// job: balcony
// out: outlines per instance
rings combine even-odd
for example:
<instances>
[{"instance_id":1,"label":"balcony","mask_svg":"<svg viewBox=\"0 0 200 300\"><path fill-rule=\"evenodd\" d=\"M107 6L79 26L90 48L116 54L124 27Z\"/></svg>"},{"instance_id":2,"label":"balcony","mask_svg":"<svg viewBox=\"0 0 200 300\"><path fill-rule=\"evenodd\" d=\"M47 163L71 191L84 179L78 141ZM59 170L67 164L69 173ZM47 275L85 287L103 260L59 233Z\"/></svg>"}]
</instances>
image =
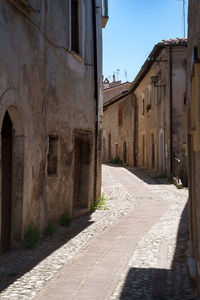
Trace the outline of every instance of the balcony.
<instances>
[{"instance_id":1,"label":"balcony","mask_svg":"<svg viewBox=\"0 0 200 300\"><path fill-rule=\"evenodd\" d=\"M109 18L108 15L108 0L102 0L102 28L105 28Z\"/></svg>"}]
</instances>

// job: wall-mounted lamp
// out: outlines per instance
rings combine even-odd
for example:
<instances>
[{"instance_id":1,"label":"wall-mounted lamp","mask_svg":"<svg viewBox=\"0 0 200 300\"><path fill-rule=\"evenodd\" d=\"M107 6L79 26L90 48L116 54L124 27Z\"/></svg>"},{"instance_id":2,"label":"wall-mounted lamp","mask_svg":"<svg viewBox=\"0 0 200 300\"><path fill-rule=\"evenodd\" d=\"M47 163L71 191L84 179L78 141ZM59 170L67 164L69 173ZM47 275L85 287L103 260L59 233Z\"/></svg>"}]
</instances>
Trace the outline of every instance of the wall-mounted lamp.
<instances>
[{"instance_id":1,"label":"wall-mounted lamp","mask_svg":"<svg viewBox=\"0 0 200 300\"><path fill-rule=\"evenodd\" d=\"M154 87L163 87L166 85L157 85L158 83L158 76L152 76L151 78L152 84L153 82Z\"/></svg>"},{"instance_id":2,"label":"wall-mounted lamp","mask_svg":"<svg viewBox=\"0 0 200 300\"><path fill-rule=\"evenodd\" d=\"M156 84L157 86L158 80L158 76L152 76L151 79L152 82L155 88Z\"/></svg>"}]
</instances>

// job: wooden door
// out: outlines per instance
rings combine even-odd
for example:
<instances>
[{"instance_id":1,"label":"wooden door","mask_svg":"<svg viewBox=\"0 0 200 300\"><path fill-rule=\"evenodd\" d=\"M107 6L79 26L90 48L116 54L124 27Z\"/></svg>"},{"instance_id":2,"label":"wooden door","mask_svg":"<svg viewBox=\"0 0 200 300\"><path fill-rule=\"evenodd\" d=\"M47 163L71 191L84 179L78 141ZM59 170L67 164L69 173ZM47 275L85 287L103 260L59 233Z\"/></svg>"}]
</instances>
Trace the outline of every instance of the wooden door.
<instances>
[{"instance_id":1,"label":"wooden door","mask_svg":"<svg viewBox=\"0 0 200 300\"><path fill-rule=\"evenodd\" d=\"M81 206L80 196L81 178L81 163L82 141L78 139L76 139L75 142L75 154L74 171L74 187L73 204L73 208L77 208Z\"/></svg>"},{"instance_id":2,"label":"wooden door","mask_svg":"<svg viewBox=\"0 0 200 300\"><path fill-rule=\"evenodd\" d=\"M9 250L10 248L11 232L11 205L12 183L12 123L8 114L7 111L4 117L2 128L2 203L1 226L1 252L4 252Z\"/></svg>"}]
</instances>

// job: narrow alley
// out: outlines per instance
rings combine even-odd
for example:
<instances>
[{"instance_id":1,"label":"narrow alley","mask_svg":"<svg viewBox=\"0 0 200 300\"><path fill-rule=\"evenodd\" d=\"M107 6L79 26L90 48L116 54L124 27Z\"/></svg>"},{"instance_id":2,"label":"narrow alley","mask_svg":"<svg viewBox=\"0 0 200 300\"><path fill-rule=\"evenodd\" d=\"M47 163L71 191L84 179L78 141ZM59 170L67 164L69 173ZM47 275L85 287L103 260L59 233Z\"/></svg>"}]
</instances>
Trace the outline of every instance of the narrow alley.
<instances>
[{"instance_id":1,"label":"narrow alley","mask_svg":"<svg viewBox=\"0 0 200 300\"><path fill-rule=\"evenodd\" d=\"M0 300L33 299L92 299L132 299L136 300L149 299L185 300L194 299L192 287L186 263L186 253L189 237L187 206L188 191L184 189L177 189L164 178L154 178L144 171L115 166L103 165L103 190L108 198L107 202L108 210L97 210L93 213L75 219L66 233L66 229L60 228L53 237L54 244L51 239L42 242L37 249L29 251L21 250L12 257L12 253L7 253L0 258L0 274L5 276L0 282Z\"/></svg>"}]
</instances>

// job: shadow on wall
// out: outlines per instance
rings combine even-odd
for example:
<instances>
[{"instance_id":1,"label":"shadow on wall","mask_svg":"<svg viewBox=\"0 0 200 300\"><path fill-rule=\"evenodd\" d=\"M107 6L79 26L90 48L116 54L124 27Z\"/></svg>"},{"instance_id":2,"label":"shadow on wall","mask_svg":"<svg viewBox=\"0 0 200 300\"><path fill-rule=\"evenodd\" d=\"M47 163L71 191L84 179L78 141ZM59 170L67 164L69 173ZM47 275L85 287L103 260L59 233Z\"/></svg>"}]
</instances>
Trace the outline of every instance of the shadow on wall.
<instances>
[{"instance_id":1,"label":"shadow on wall","mask_svg":"<svg viewBox=\"0 0 200 300\"><path fill-rule=\"evenodd\" d=\"M184 209L180 220L176 243L174 255L170 270L166 269L150 268L131 268L128 273L119 299L124 300L126 299L141 300L190 300L194 299L194 293L187 265L185 251L187 250L189 238L188 211L187 204ZM160 248L161 256L163 251Z\"/></svg>"},{"instance_id":2,"label":"shadow on wall","mask_svg":"<svg viewBox=\"0 0 200 300\"><path fill-rule=\"evenodd\" d=\"M47 238L42 242L33 250L16 250L7 252L4 254L0 255L0 292L2 291L19 278L32 269L37 265L44 259L50 255L72 239L73 237L77 235L82 231L89 226L93 224L90 217L91 213L89 213L74 220L73 221L70 227L61 227L61 233L59 229L52 238Z\"/></svg>"}]
</instances>

